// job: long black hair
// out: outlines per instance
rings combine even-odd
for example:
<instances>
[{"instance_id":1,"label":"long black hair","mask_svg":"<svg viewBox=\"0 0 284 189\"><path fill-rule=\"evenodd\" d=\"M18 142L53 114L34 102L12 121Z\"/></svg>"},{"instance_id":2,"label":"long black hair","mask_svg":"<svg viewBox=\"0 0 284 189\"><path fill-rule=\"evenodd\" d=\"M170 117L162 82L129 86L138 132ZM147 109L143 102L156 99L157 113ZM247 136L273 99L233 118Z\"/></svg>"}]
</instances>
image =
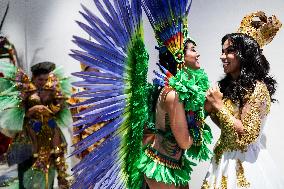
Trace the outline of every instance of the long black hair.
<instances>
[{"instance_id":1,"label":"long black hair","mask_svg":"<svg viewBox=\"0 0 284 189\"><path fill-rule=\"evenodd\" d=\"M240 63L240 67L241 71L239 78L235 80L228 74L222 79L219 82L221 92L225 95L223 96L236 102L240 102L241 107L243 105L246 95L253 92L257 81L264 82L269 92L272 102L276 101L272 97L276 90L276 86L277 82L273 77L268 74L270 69L270 64L262 53L262 50L256 41L251 37L245 34L239 33L233 33L225 35L222 39L222 46L226 40L231 40L233 49Z\"/></svg>"},{"instance_id":2,"label":"long black hair","mask_svg":"<svg viewBox=\"0 0 284 189\"><path fill-rule=\"evenodd\" d=\"M175 76L177 72L177 67L178 63L175 59L173 55L169 50L163 51L159 50L159 64L169 71L171 74Z\"/></svg>"}]
</instances>

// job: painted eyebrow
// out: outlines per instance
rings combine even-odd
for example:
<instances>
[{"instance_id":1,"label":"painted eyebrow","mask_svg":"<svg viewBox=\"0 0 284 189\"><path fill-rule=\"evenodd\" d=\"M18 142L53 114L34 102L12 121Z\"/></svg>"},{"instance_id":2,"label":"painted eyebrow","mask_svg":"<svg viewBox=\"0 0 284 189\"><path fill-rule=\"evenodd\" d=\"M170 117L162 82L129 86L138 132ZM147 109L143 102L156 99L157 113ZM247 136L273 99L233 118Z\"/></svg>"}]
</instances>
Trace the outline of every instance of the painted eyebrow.
<instances>
[{"instance_id":1,"label":"painted eyebrow","mask_svg":"<svg viewBox=\"0 0 284 189\"><path fill-rule=\"evenodd\" d=\"M234 47L231 45L229 46L228 47L224 49L222 47L222 52L224 52L224 51L229 49Z\"/></svg>"}]
</instances>

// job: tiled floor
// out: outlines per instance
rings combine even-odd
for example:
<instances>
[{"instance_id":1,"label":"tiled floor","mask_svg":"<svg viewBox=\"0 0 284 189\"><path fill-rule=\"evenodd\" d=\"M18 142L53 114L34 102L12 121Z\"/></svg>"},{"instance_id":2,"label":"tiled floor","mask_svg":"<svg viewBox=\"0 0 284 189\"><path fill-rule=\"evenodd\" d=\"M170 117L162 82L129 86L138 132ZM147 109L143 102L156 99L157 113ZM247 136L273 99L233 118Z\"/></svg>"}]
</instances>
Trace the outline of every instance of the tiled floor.
<instances>
[{"instance_id":1,"label":"tiled floor","mask_svg":"<svg viewBox=\"0 0 284 189\"><path fill-rule=\"evenodd\" d=\"M16 187L17 185L17 165L12 166L10 167L6 164L0 163L0 188L2 189L18 188ZM9 186L5 186L7 182L8 181L12 181L12 184Z\"/></svg>"},{"instance_id":2,"label":"tiled floor","mask_svg":"<svg viewBox=\"0 0 284 189\"><path fill-rule=\"evenodd\" d=\"M18 189L17 169L17 165L12 166L10 167L6 164L0 163L0 189ZM54 189L58 189L57 180L58 179L55 179L54 184ZM7 182L8 181L12 181L9 186L5 186Z\"/></svg>"}]
</instances>

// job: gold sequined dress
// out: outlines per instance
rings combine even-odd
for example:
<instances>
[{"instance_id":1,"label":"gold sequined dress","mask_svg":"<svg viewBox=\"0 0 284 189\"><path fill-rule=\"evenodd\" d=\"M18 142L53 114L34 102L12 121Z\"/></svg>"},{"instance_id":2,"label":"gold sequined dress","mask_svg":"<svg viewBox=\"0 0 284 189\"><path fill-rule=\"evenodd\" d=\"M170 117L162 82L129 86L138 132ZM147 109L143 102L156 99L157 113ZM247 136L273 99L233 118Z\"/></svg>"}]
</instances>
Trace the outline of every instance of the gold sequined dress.
<instances>
[{"instance_id":1,"label":"gold sequined dress","mask_svg":"<svg viewBox=\"0 0 284 189\"><path fill-rule=\"evenodd\" d=\"M284 189L284 180L280 178L280 174L275 173L277 171L265 147L263 137L264 137L263 130L267 116L270 110L271 99L265 84L258 81L253 92L253 93L247 97L245 105L241 109L238 103L234 103L229 99L223 99L224 107L218 112L211 116L221 129L221 135L214 148L214 156L201 188L204 189L241 189L245 188L254 189ZM233 127L233 117L241 120L244 127L244 134L238 135Z\"/></svg>"}]
</instances>

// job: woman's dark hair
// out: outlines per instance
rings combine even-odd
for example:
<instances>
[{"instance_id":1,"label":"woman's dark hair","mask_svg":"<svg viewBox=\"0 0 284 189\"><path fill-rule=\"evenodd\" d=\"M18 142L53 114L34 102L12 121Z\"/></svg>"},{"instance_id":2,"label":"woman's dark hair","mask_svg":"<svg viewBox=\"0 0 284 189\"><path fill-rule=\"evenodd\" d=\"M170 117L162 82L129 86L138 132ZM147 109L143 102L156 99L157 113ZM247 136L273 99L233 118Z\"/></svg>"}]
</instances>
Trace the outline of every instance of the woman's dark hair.
<instances>
[{"instance_id":1,"label":"woman's dark hair","mask_svg":"<svg viewBox=\"0 0 284 189\"><path fill-rule=\"evenodd\" d=\"M262 50L256 41L251 37L245 34L239 33L233 33L225 35L222 39L222 46L226 40L232 41L232 47L240 63L241 73L238 79L235 80L228 74L222 79L219 82L221 92L225 95L223 96L236 102L240 102L241 107L244 104L245 96L253 92L257 81L264 82L268 90L271 97L272 97L276 90L276 86L277 82L273 77L268 74L270 69L269 63L265 57L262 53ZM272 102L276 100L271 98Z\"/></svg>"},{"instance_id":2,"label":"woman's dark hair","mask_svg":"<svg viewBox=\"0 0 284 189\"><path fill-rule=\"evenodd\" d=\"M171 74L175 76L177 72L177 67L178 63L175 59L173 54L168 50L164 51L159 51L159 61L160 65L161 65L168 70ZM183 53L185 53L187 48L187 44L189 43L193 43L196 47L196 43L191 39L189 38L184 41L184 46Z\"/></svg>"},{"instance_id":3,"label":"woman's dark hair","mask_svg":"<svg viewBox=\"0 0 284 189\"><path fill-rule=\"evenodd\" d=\"M186 46L190 43L191 43L195 46L196 46L196 42L189 38L187 38L184 42L184 46L183 53L185 54L186 51L188 47Z\"/></svg>"},{"instance_id":4,"label":"woman's dark hair","mask_svg":"<svg viewBox=\"0 0 284 189\"><path fill-rule=\"evenodd\" d=\"M36 71L32 72L33 76L36 77L43 74L48 74L51 72L49 70L43 69L37 69Z\"/></svg>"},{"instance_id":5,"label":"woman's dark hair","mask_svg":"<svg viewBox=\"0 0 284 189\"><path fill-rule=\"evenodd\" d=\"M39 63L38 63L31 67L31 70L34 77L36 77L43 74L48 74L55 69L55 64L51 62L41 62Z\"/></svg>"},{"instance_id":6,"label":"woman's dark hair","mask_svg":"<svg viewBox=\"0 0 284 189\"><path fill-rule=\"evenodd\" d=\"M164 52L159 51L159 64L169 71L171 74L175 76L177 72L177 66L178 62L174 59L174 57L170 51L168 50L167 50Z\"/></svg>"}]
</instances>

